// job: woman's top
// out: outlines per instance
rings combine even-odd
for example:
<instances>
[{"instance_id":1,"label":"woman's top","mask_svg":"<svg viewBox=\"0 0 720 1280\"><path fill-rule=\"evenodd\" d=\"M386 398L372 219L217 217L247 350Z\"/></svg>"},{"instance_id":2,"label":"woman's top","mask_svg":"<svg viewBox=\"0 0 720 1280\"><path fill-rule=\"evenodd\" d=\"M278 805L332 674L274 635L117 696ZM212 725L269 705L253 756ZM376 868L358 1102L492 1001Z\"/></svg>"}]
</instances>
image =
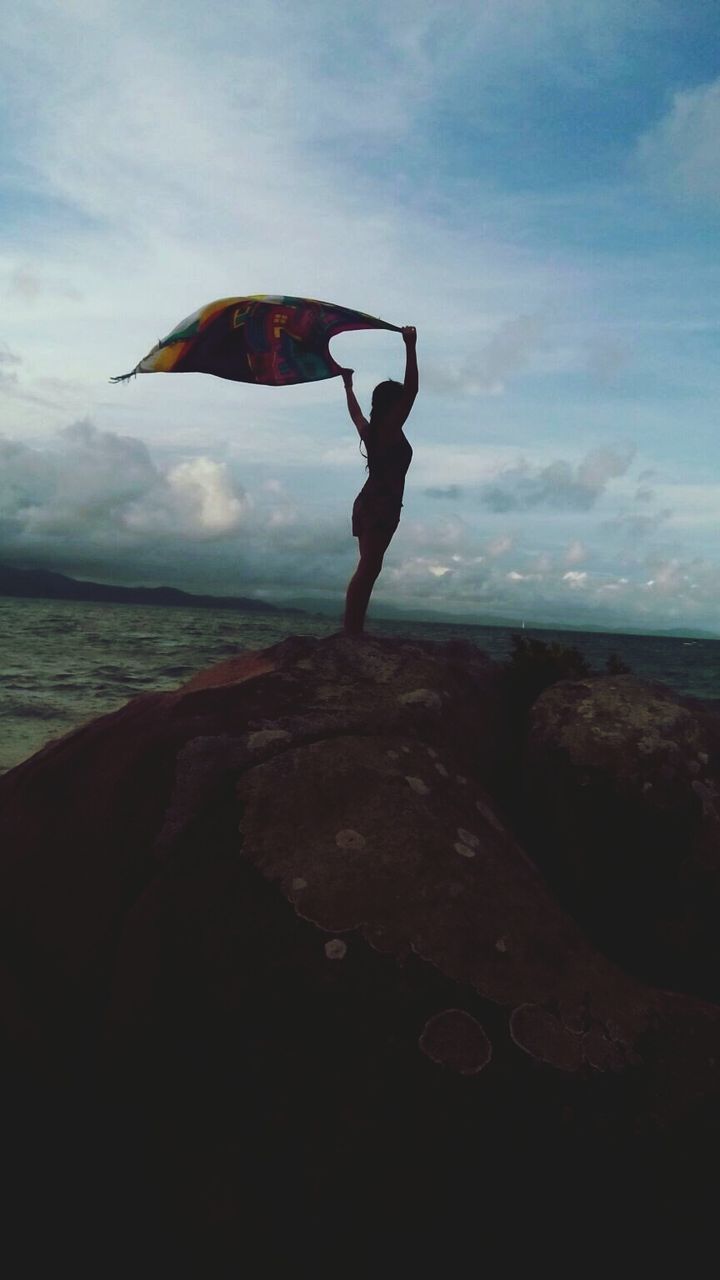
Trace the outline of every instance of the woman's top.
<instances>
[{"instance_id":1,"label":"woman's top","mask_svg":"<svg viewBox=\"0 0 720 1280\"><path fill-rule=\"evenodd\" d=\"M405 477L413 456L413 451L403 432L385 449L377 449L373 444L369 433L364 439L367 447L369 476L361 492L364 498L396 503L399 511L403 499Z\"/></svg>"}]
</instances>

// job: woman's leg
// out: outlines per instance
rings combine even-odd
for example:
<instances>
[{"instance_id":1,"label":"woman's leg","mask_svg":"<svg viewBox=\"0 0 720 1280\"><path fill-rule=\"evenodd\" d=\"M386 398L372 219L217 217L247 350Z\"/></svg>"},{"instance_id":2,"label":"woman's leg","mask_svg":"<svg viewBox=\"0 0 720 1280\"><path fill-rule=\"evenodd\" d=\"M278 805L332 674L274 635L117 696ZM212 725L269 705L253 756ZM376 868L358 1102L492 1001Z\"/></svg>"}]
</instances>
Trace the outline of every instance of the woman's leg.
<instances>
[{"instance_id":1,"label":"woman's leg","mask_svg":"<svg viewBox=\"0 0 720 1280\"><path fill-rule=\"evenodd\" d=\"M360 559L355 573L347 588L344 622L344 631L349 634L359 634L363 631L366 611L374 584L382 568L384 554L392 538L394 532L376 528L362 532L358 538Z\"/></svg>"}]
</instances>

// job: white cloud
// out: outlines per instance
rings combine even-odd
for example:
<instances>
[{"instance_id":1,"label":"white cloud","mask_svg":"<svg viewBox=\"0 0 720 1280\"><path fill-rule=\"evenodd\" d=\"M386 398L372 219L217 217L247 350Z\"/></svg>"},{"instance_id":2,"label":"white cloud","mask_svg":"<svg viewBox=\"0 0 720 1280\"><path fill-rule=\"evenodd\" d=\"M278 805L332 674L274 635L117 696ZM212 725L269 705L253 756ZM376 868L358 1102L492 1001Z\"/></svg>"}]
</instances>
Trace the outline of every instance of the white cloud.
<instances>
[{"instance_id":1,"label":"white cloud","mask_svg":"<svg viewBox=\"0 0 720 1280\"><path fill-rule=\"evenodd\" d=\"M226 464L201 457L177 464L147 493L123 512L122 521L126 528L138 533L167 533L215 537L234 532L240 525L251 504L249 499L232 481Z\"/></svg>"},{"instance_id":2,"label":"white cloud","mask_svg":"<svg viewBox=\"0 0 720 1280\"><path fill-rule=\"evenodd\" d=\"M3 463L0 496L0 515L11 520L26 534L73 534L78 531L112 525L122 507L156 483L157 474L146 448L140 440L100 431L89 422L81 422L64 429L54 449L38 450L10 440L0 442Z\"/></svg>"},{"instance_id":3,"label":"white cloud","mask_svg":"<svg viewBox=\"0 0 720 1280\"><path fill-rule=\"evenodd\" d=\"M13 532L12 545L30 548L51 538L95 545L114 540L124 545L150 535L171 535L179 540L227 535L237 529L250 504L245 494L232 480L225 464L201 457L178 463L163 472L156 466L142 440L99 430L93 424L81 421L62 431L51 449L31 448L15 441L0 440L0 517Z\"/></svg>"},{"instance_id":4,"label":"white cloud","mask_svg":"<svg viewBox=\"0 0 720 1280\"><path fill-rule=\"evenodd\" d=\"M712 588L717 593L720 588L720 566L708 564L698 557L687 560L680 557L652 557L645 562L652 575L646 584L657 594L668 595L681 598L686 596L689 591L699 590L705 593Z\"/></svg>"},{"instance_id":5,"label":"white cloud","mask_svg":"<svg viewBox=\"0 0 720 1280\"><path fill-rule=\"evenodd\" d=\"M641 170L675 200L682 202L691 199L717 201L720 197L720 78L709 83L675 93L670 110L658 123L641 138L638 147L638 159Z\"/></svg>"},{"instance_id":6,"label":"white cloud","mask_svg":"<svg viewBox=\"0 0 720 1280\"><path fill-rule=\"evenodd\" d=\"M650 537L656 533L660 528L672 520L674 513L671 508L664 508L649 514L630 512L623 514L603 523L603 529L609 532L618 534L629 542L634 544L639 540Z\"/></svg>"},{"instance_id":7,"label":"white cloud","mask_svg":"<svg viewBox=\"0 0 720 1280\"><path fill-rule=\"evenodd\" d=\"M514 542L513 538L508 535L501 535L488 542L485 549L488 556L494 558L499 557L507 553L513 548Z\"/></svg>"},{"instance_id":8,"label":"white cloud","mask_svg":"<svg viewBox=\"0 0 720 1280\"><path fill-rule=\"evenodd\" d=\"M21 357L14 352L4 343L0 343L0 382L6 383L13 383L17 382L17 366L22 363Z\"/></svg>"},{"instance_id":9,"label":"white cloud","mask_svg":"<svg viewBox=\"0 0 720 1280\"><path fill-rule=\"evenodd\" d=\"M426 362L423 374L424 383L430 390L458 392L474 395L480 394L499 395L505 391L508 380L530 366L533 357L539 350L545 338L546 324L539 315L521 315L501 323L499 327L479 349L467 353L459 363L453 363L452 358L439 366L431 360Z\"/></svg>"},{"instance_id":10,"label":"white cloud","mask_svg":"<svg viewBox=\"0 0 720 1280\"><path fill-rule=\"evenodd\" d=\"M591 451L575 466L563 460L559 460L542 467L535 466L523 460L501 472L481 490L481 501L493 511L504 512L515 510L526 510L544 506L564 510L589 510L604 492L610 481L626 473L635 454L632 447L603 447Z\"/></svg>"}]
</instances>

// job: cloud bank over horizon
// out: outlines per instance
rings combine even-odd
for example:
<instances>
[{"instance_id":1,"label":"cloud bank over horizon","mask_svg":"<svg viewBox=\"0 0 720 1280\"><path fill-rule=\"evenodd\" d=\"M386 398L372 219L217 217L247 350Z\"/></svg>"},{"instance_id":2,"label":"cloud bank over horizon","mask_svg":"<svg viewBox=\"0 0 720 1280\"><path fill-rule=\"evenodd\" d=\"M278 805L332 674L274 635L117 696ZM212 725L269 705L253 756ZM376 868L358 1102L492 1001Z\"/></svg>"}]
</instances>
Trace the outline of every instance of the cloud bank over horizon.
<instances>
[{"instance_id":1,"label":"cloud bank over horizon","mask_svg":"<svg viewBox=\"0 0 720 1280\"><path fill-rule=\"evenodd\" d=\"M128 585L172 585L199 592L249 593L270 601L340 599L354 560L344 503L300 507L290 484L258 474L244 483L236 463L200 455L157 462L141 439L106 432L83 420L61 431L46 448L0 438L0 543L3 562L19 567L50 567L85 577L99 576ZM633 452L607 449L588 454L575 465L559 460L535 471L521 463L498 473L503 495L519 482L521 498L489 507L514 518L507 531L488 536L484 526L454 512L455 492L438 489L436 505L449 504L449 513L405 520L397 536L396 553L383 574L376 604L451 616L533 617L546 622L562 617L570 625L620 625L624 610L633 607L636 626L701 625L720 588L720 571L709 559L661 553L643 544L644 522L654 525L671 519L671 511L613 517L604 526L632 537L617 553L614 564L575 536L578 515L606 497L614 479L626 479ZM552 550L538 551L527 512L544 503L557 511ZM488 502L482 486L475 496L478 509Z\"/></svg>"},{"instance_id":2,"label":"cloud bank over horizon","mask_svg":"<svg viewBox=\"0 0 720 1280\"><path fill-rule=\"evenodd\" d=\"M210 0L200 15L186 2L30 1L6 16L0 60L4 89L0 155L0 563L51 567L80 576L267 598L341 598L356 557L349 512L365 473L338 379L294 388L255 388L197 375L145 376L123 388L107 385L185 315L215 297L264 291L319 297L418 327L421 393L406 428L415 450L401 523L375 594L376 602L470 619L503 616L582 625L720 628L718 383L720 82L712 55L713 17L700 2L593 0L579 8L569 0L504 0L439 7L430 0L361 0L340 10L326 0L302 7L276 0L249 10ZM343 334L332 343L336 359L353 367L362 405L378 380L402 376L403 348L397 334Z\"/></svg>"}]
</instances>

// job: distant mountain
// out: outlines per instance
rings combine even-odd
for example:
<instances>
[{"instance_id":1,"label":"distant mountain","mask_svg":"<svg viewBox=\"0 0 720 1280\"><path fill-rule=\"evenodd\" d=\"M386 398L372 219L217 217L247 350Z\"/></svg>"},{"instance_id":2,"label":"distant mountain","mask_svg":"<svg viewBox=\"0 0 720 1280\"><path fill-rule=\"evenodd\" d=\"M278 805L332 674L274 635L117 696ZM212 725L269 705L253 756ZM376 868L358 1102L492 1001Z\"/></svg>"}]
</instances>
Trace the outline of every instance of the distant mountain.
<instances>
[{"instance_id":1,"label":"distant mountain","mask_svg":"<svg viewBox=\"0 0 720 1280\"><path fill-rule=\"evenodd\" d=\"M530 632L546 631L583 634L592 633L611 635L651 636L692 640L720 640L720 632L687 628L666 629L607 624L601 625L587 621L562 622L550 617L525 619L493 614L478 615L456 614L429 609L422 610L401 608L382 601L370 606L368 617L370 622L389 622L395 624L406 622L418 622L427 625L457 625L518 631L525 629ZM287 601L305 613L337 616L342 607L337 597L308 597L297 595Z\"/></svg>"},{"instance_id":2,"label":"distant mountain","mask_svg":"<svg viewBox=\"0 0 720 1280\"><path fill-rule=\"evenodd\" d=\"M60 573L42 569L18 569L0 565L0 596L130 604L223 609L240 612L265 613L304 613L298 608L281 608L253 598L199 595L168 587L147 588L143 587L125 587L74 579Z\"/></svg>"}]
</instances>

